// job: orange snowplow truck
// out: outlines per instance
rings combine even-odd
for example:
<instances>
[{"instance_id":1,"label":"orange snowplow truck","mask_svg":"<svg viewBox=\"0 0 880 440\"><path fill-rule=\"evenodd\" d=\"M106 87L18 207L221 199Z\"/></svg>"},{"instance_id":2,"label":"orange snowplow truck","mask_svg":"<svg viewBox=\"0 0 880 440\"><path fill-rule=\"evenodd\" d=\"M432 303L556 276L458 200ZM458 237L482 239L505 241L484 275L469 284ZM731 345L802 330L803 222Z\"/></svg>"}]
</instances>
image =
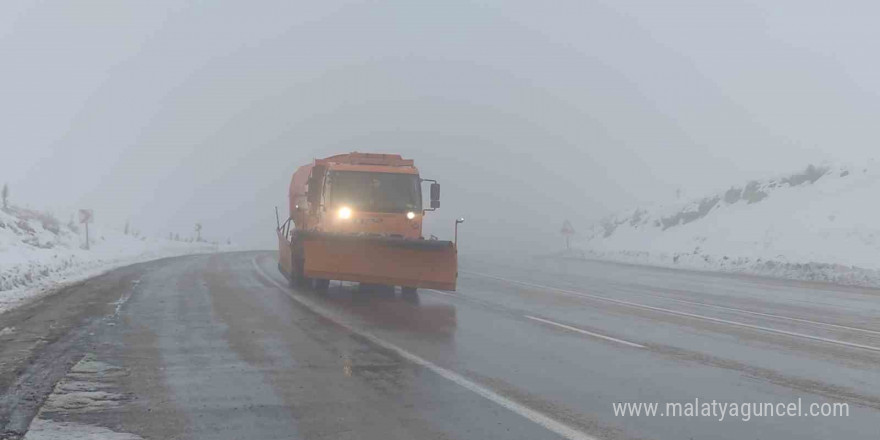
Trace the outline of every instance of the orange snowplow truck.
<instances>
[{"instance_id":1,"label":"orange snowplow truck","mask_svg":"<svg viewBox=\"0 0 880 440\"><path fill-rule=\"evenodd\" d=\"M412 160L403 159L400 155L382 154L350 153L319 159L298 169L293 175L289 190L289 217L284 223L278 222L279 268L292 284L302 285L313 282L317 289L327 289L330 280L338 280L401 287L404 293L414 293L418 287L455 291L457 278L457 249L454 242L423 238L422 222L425 213L439 208L440 186L436 181L421 178ZM430 182L430 208L424 208L422 200L422 182Z\"/></svg>"}]
</instances>

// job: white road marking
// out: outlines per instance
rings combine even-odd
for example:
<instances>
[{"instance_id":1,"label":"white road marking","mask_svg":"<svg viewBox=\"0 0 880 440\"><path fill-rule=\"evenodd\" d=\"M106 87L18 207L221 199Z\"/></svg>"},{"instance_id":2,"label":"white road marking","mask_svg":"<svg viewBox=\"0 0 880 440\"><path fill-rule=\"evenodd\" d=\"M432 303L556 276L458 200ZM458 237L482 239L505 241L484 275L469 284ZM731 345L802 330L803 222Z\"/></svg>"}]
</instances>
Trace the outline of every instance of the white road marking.
<instances>
[{"instance_id":1,"label":"white road marking","mask_svg":"<svg viewBox=\"0 0 880 440\"><path fill-rule=\"evenodd\" d=\"M368 332L356 328L331 312L325 309L309 299L292 294L289 289L265 273L259 266L255 258L251 261L256 271L296 302L351 332L360 336L381 347L394 352L406 360L425 368L535 423L569 440L598 440L593 437L558 421L544 414L527 407L499 394L452 371L439 366Z\"/></svg>"},{"instance_id":2,"label":"white road marking","mask_svg":"<svg viewBox=\"0 0 880 440\"><path fill-rule=\"evenodd\" d=\"M559 323L549 320L529 315L524 315L526 318L548 324L583 334L606 340L637 348L645 348L645 346L635 343L623 340L600 334L588 331L582 329Z\"/></svg>"},{"instance_id":3,"label":"white road marking","mask_svg":"<svg viewBox=\"0 0 880 440\"><path fill-rule=\"evenodd\" d=\"M841 329L850 331L866 333L880 336L880 331L823 322L768 313L760 312L744 309L705 303L674 298L668 296L635 291L630 288L626 290L628 292L640 295L645 295L666 300L709 308L731 311L733 312L752 315L804 323L814 325Z\"/></svg>"},{"instance_id":4,"label":"white road marking","mask_svg":"<svg viewBox=\"0 0 880 440\"><path fill-rule=\"evenodd\" d=\"M472 274L507 282L545 290L549 290L568 295L593 299L641 309L650 310L680 316L682 316L757 330L818 341L866 350L880 352L880 347L871 346L794 332L767 327L685 312L647 305L621 300L547 286L545 286L478 273L468 272Z\"/></svg>"},{"instance_id":5,"label":"white road marking","mask_svg":"<svg viewBox=\"0 0 880 440\"><path fill-rule=\"evenodd\" d=\"M645 348L645 346L635 343L619 339L605 335L588 331L556 322L541 318L529 315L522 315L525 317L532 320L538 321L583 334L610 341L637 348ZM433 289L424 289L431 292L448 296L463 298L458 294L454 294Z\"/></svg>"}]
</instances>

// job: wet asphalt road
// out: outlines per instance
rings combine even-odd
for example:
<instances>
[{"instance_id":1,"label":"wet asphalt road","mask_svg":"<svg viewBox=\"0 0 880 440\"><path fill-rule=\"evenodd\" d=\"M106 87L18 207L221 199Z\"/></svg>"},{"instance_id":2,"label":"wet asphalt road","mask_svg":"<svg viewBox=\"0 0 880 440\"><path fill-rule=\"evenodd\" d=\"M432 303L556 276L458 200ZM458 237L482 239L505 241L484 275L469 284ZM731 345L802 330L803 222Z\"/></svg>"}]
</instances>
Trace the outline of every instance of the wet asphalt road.
<instances>
[{"instance_id":1,"label":"wet asphalt road","mask_svg":"<svg viewBox=\"0 0 880 440\"><path fill-rule=\"evenodd\" d=\"M44 426L93 427L150 438L457 439L653 438L662 439L880 439L880 291L589 262L529 261L503 264L464 260L457 294L423 290L416 300L333 282L327 294L288 288L272 253L236 253L175 258L122 268L1 316L0 355L0 437L18 438L32 425L28 438L40 438ZM612 412L614 402L692 402L728 402L848 402L849 417L754 417L747 421L731 417L619 417Z\"/></svg>"}]
</instances>

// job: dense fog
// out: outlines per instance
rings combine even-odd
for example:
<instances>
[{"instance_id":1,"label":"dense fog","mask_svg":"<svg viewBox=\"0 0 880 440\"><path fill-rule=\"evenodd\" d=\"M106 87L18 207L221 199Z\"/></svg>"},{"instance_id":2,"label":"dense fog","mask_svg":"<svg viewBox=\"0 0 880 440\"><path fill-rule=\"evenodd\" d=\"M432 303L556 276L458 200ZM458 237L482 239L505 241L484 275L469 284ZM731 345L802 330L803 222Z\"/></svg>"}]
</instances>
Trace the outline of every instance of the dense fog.
<instances>
[{"instance_id":1,"label":"dense fog","mask_svg":"<svg viewBox=\"0 0 880 440\"><path fill-rule=\"evenodd\" d=\"M558 228L568 218L577 230L616 210L701 194L800 169L811 163L866 160L876 150L878 98L876 3L867 2L853 9L827 2L778 1L771 4L681 1L674 6L651 2L287 2L53 2L9 1L0 5L0 110L3 121L0 183L9 183L11 202L68 216L78 208L94 208L97 220L121 227L126 221L146 235L189 234L199 221L206 237L256 248L273 248L274 205L285 213L287 185L295 169L313 159L351 151L398 153L415 160L425 178L437 179L443 185L442 208L429 216L426 232L450 239L454 218L464 215L461 252L511 250L542 253L563 247Z\"/></svg>"}]
</instances>

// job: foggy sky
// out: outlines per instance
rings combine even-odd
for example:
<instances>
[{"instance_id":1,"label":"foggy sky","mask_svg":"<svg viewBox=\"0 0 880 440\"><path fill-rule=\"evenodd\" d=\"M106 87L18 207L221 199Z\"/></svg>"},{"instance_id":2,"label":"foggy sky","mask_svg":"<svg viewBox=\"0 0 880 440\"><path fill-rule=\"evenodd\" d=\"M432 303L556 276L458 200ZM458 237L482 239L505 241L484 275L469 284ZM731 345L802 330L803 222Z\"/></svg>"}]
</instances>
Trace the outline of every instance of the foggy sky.
<instances>
[{"instance_id":1,"label":"foggy sky","mask_svg":"<svg viewBox=\"0 0 880 440\"><path fill-rule=\"evenodd\" d=\"M148 235L189 234L195 221L203 222L206 237L272 249L275 205L285 212L287 184L294 169L314 158L350 151L399 153L416 161L424 176L443 184L443 206L430 216L426 232L451 238L453 218L464 216L462 252L485 249L546 250L561 246L558 230L565 217L581 228L605 214L652 201L669 201L680 187L689 197L802 168L809 163L865 160L877 150L880 83L876 2L533 1L261 2L222 1L182 2L107 2L4 1L0 6L0 182L9 182L13 203L69 214L79 207L93 207L100 222L122 226L126 220Z\"/></svg>"}]
</instances>

